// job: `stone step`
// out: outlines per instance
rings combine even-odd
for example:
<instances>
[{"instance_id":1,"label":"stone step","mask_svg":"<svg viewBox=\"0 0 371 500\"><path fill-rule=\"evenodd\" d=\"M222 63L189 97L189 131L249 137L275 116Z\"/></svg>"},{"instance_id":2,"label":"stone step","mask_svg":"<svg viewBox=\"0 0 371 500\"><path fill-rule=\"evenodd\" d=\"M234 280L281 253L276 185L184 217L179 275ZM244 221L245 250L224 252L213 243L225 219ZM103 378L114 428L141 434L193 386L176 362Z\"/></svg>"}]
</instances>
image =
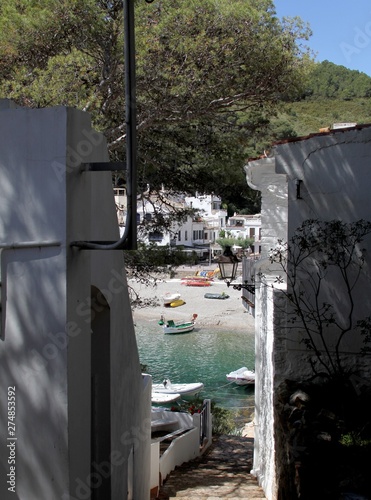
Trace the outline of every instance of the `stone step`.
<instances>
[{"instance_id":1,"label":"stone step","mask_svg":"<svg viewBox=\"0 0 371 500\"><path fill-rule=\"evenodd\" d=\"M246 500L253 499L265 500L264 492L257 482L256 478L250 474L252 466L253 446L253 439L233 436L220 436L213 438L213 443L209 451L202 457L183 464L172 471L160 489L158 500L197 500L242 499Z\"/></svg>"},{"instance_id":2,"label":"stone step","mask_svg":"<svg viewBox=\"0 0 371 500\"><path fill-rule=\"evenodd\" d=\"M246 492L242 494L237 494L233 493L233 492L226 496L224 495L220 496L218 492L210 492L205 494L199 495L191 494L185 495L177 493L175 496L168 497L168 500L216 500L228 498L230 500L239 500L243 499L246 500L255 499L266 500L266 497L257 492L251 491L250 492Z\"/></svg>"},{"instance_id":3,"label":"stone step","mask_svg":"<svg viewBox=\"0 0 371 500\"><path fill-rule=\"evenodd\" d=\"M242 495L234 496L217 496L211 493L207 495L193 495L187 496L179 495L168 497L168 500L218 500L227 498L230 500L242 500L240 499L247 500L266 500L266 497L254 492L250 492L252 493L247 493Z\"/></svg>"}]
</instances>

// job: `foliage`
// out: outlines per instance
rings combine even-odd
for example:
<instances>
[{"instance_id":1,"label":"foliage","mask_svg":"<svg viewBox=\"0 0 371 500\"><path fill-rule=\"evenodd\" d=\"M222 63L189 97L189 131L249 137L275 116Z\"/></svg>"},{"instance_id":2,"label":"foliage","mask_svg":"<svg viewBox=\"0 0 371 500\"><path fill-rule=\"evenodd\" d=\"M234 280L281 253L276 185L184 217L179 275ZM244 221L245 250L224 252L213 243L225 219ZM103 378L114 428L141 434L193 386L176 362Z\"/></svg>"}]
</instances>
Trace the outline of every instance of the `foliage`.
<instances>
[{"instance_id":1,"label":"foliage","mask_svg":"<svg viewBox=\"0 0 371 500\"><path fill-rule=\"evenodd\" d=\"M256 126L271 113L283 95L296 95L300 84L299 75L301 64L294 56L294 41L299 29L285 32L270 12L270 2L257 2L233 1L233 8L227 3L208 0L204 2L175 1L170 4L161 3L159 8L137 19L149 20L143 27L141 22L139 28L145 30L145 37L139 37L139 52L144 57L138 71L138 87L142 77L151 81L142 103L147 107L144 121L140 121L142 127L151 127L152 134L143 136L145 150L140 156L146 165L146 175L151 174L150 184L155 186L162 182L164 171L170 187L177 189L184 186L184 174L191 190L203 191L204 187L228 199L229 189L233 185L235 196L241 188L246 192L246 185L242 169L244 158L244 143ZM162 155L152 154L153 146L157 147L160 140ZM148 97L156 106L148 106ZM137 108L141 109L141 98ZM141 40L146 44L143 50ZM151 153L147 159L147 151Z\"/></svg>"},{"instance_id":2,"label":"foliage","mask_svg":"<svg viewBox=\"0 0 371 500\"><path fill-rule=\"evenodd\" d=\"M259 131L257 136L253 136L248 140L247 145L249 156L254 156L254 150L260 154L270 150L272 143L284 139L309 135L327 127L331 128L334 123L339 122L356 123L360 124L371 123L371 102L369 98L371 90L371 78L366 74L350 70L332 63L326 61L308 66L309 70L305 86L306 90L300 98L289 102L283 102L276 115L271 118Z\"/></svg>"},{"instance_id":3,"label":"foliage","mask_svg":"<svg viewBox=\"0 0 371 500\"><path fill-rule=\"evenodd\" d=\"M214 401L211 401L212 423L212 431L214 435L237 435L241 432L237 429L232 410L222 408L217 406ZM200 413L203 407L203 400L197 397L187 401L181 401L176 403L178 404L171 407L171 411L183 411L188 412L191 414Z\"/></svg>"},{"instance_id":4,"label":"foliage","mask_svg":"<svg viewBox=\"0 0 371 500\"><path fill-rule=\"evenodd\" d=\"M260 135L260 140L256 143L261 153L266 149L270 149L270 144L277 140L298 136L305 136L309 134L318 132L321 128L331 127L335 122L360 123L371 123L371 102L369 98L371 94L371 79L368 75L333 64L328 61L312 64L312 69L308 74L306 84L306 90L299 100L283 103L276 117L271 120L264 133Z\"/></svg>"},{"instance_id":5,"label":"foliage","mask_svg":"<svg viewBox=\"0 0 371 500\"><path fill-rule=\"evenodd\" d=\"M371 78L364 73L354 70L349 70L343 66L337 65L326 60L313 66L313 70L310 72L307 87L304 96L307 99L314 99L318 100L329 99L338 99L349 100L355 98L366 98L371 97Z\"/></svg>"},{"instance_id":6,"label":"foliage","mask_svg":"<svg viewBox=\"0 0 371 500\"><path fill-rule=\"evenodd\" d=\"M288 324L296 331L302 334L302 342L314 354L311 363L314 374L333 379L345 379L350 376L343 364L342 349L345 339L359 332L363 338L365 346L362 351L369 352L371 325L371 318L356 319L355 293L365 264L365 250L361 245L366 236L371 233L371 222L361 220L351 223L346 223L338 220L324 221L310 219L305 221L295 232L288 243L279 241L277 247L271 250L270 261L278 265L283 276L277 278L277 281L287 280L287 292L285 293L289 307L287 314Z\"/></svg>"},{"instance_id":7,"label":"foliage","mask_svg":"<svg viewBox=\"0 0 371 500\"><path fill-rule=\"evenodd\" d=\"M163 246L157 246L154 244L147 245L139 242L137 250L133 251L124 251L124 257L125 267L128 278L134 280L147 286L151 286L155 287L157 282L162 276L171 274L172 270L184 264L191 263L191 258L186 255L177 247ZM131 303L133 307L143 307L154 304L152 298L144 301L141 296L134 291L130 286L129 292Z\"/></svg>"},{"instance_id":8,"label":"foliage","mask_svg":"<svg viewBox=\"0 0 371 500\"><path fill-rule=\"evenodd\" d=\"M283 430L281 444L277 448L277 459L285 469L286 482L284 486L287 498L343 498L349 491L362 497L370 491L370 476L368 470L371 454L371 428L369 419L370 393L370 380L365 380L364 392L355 391L351 384L345 384L332 380L304 381L300 382L286 379L276 391L278 398L276 405L277 426Z\"/></svg>"},{"instance_id":9,"label":"foliage","mask_svg":"<svg viewBox=\"0 0 371 500\"><path fill-rule=\"evenodd\" d=\"M260 194L247 186L243 169L246 158L255 157L270 149L272 142L314 132L337 121L371 122L370 85L371 79L365 75L328 62L313 63L307 50L301 42L310 36L310 30L299 18L279 20L274 14L273 3L268 0L221 2L210 0L202 2L184 0L147 2L137 0L136 7L138 145L139 186L144 191L149 183L152 192L158 191L165 181L174 191L215 192L229 205L228 213L257 213L260 209ZM43 0L39 2L3 0L0 9L0 96L13 99L21 105L33 107L64 105L81 108L91 113L94 127L106 133L112 160L123 160L125 155L126 128L125 116L122 1L84 0Z\"/></svg>"},{"instance_id":10,"label":"foliage","mask_svg":"<svg viewBox=\"0 0 371 500\"><path fill-rule=\"evenodd\" d=\"M371 123L371 99L357 98L349 101L345 101L338 99L327 99L310 101L306 100L298 102L290 103L285 104L278 116L279 118L288 122L291 126L295 136L306 136L312 133L317 133L321 128L330 127L337 122L346 122L363 124L366 123ZM274 119L272 125L274 128Z\"/></svg>"},{"instance_id":11,"label":"foliage","mask_svg":"<svg viewBox=\"0 0 371 500\"><path fill-rule=\"evenodd\" d=\"M243 249L247 249L253 245L255 239L251 238L247 238L245 239L241 237L235 238L227 235L227 237L222 237L216 240L216 244L217 243L224 249L227 247L239 246L243 248Z\"/></svg>"},{"instance_id":12,"label":"foliage","mask_svg":"<svg viewBox=\"0 0 371 500\"><path fill-rule=\"evenodd\" d=\"M124 251L125 263L128 271L128 275L133 279L140 281L143 273L151 275L151 273L168 273L174 268L187 263L187 258L179 248L167 246L157 246L154 244L146 245L142 243L139 243L137 251Z\"/></svg>"},{"instance_id":13,"label":"foliage","mask_svg":"<svg viewBox=\"0 0 371 500\"><path fill-rule=\"evenodd\" d=\"M215 406L212 410L213 420L213 434L218 435L240 435L241 431L236 427L236 423L234 418L233 411L228 409Z\"/></svg>"},{"instance_id":14,"label":"foliage","mask_svg":"<svg viewBox=\"0 0 371 500\"><path fill-rule=\"evenodd\" d=\"M188 217L194 218L201 215L194 208L181 206L177 202L176 198L172 198L167 192L161 191L154 193L149 189L148 191L139 196L137 201L138 206L143 205L143 213L146 213L144 220L140 221L137 226L138 236L141 241L148 239L153 232L167 232L174 237L179 225L185 223Z\"/></svg>"},{"instance_id":15,"label":"foliage","mask_svg":"<svg viewBox=\"0 0 371 500\"><path fill-rule=\"evenodd\" d=\"M370 456L371 454L371 439L363 439L359 432L351 432L341 436L340 441L340 443L344 446L350 447L352 446L369 447L370 449Z\"/></svg>"},{"instance_id":16,"label":"foliage","mask_svg":"<svg viewBox=\"0 0 371 500\"><path fill-rule=\"evenodd\" d=\"M311 34L299 19L283 23L275 16L272 0L235 0L231 2L175 0L157 1L150 4L140 0L135 3L137 72L138 152L139 184L143 190L150 184L151 190L158 191L164 183L175 191L217 193L226 202L256 213L259 209L260 197L247 187L243 167L247 155L246 144L264 128L281 100L291 100L302 93L302 82L308 66L307 50L297 43ZM93 126L106 134L112 160L123 160L125 156L126 126L125 119L123 27L123 1L85 0L43 0L39 2L3 0L0 9L0 95L14 100L21 105L35 107L62 105L77 107L91 113Z\"/></svg>"},{"instance_id":17,"label":"foliage","mask_svg":"<svg viewBox=\"0 0 371 500\"><path fill-rule=\"evenodd\" d=\"M171 411L176 412L187 412L191 414L192 415L195 413L201 413L201 412L203 408L203 399L202 399L198 397L194 397L189 400L190 401L182 400L178 401L175 405L171 406Z\"/></svg>"}]
</instances>

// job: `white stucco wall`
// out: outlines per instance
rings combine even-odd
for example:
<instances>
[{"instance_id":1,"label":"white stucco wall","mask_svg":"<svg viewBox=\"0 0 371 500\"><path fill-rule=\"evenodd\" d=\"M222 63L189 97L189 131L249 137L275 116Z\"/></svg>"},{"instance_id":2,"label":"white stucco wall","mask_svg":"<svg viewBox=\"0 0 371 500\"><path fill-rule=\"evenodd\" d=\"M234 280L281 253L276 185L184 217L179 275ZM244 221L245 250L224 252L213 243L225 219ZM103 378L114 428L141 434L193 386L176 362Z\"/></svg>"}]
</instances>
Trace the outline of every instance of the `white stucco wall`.
<instances>
[{"instance_id":1,"label":"white stucco wall","mask_svg":"<svg viewBox=\"0 0 371 500\"><path fill-rule=\"evenodd\" d=\"M275 147L275 155L278 174L286 174L288 181L290 217L289 226L290 232L306 218L318 218L327 219L336 217L345 221L350 221L370 217L368 188L371 182L371 172L369 166L371 127L345 131L337 131L330 134L319 135L303 140L280 144ZM296 200L296 191L295 182L296 178L302 180L301 194L302 200Z\"/></svg>"},{"instance_id":2,"label":"white stucco wall","mask_svg":"<svg viewBox=\"0 0 371 500\"><path fill-rule=\"evenodd\" d=\"M67 304L65 225L66 227L65 190L50 167L52 159L66 149L65 144L66 117L61 115L60 110L36 110L32 113L22 109L7 109L4 105L0 115L0 167L1 171L0 198L0 241L3 246L15 244L21 247L2 251L2 313L5 319L0 346L0 422L1 470L0 498L31 498L44 497L57 498L68 492L68 442L67 419L68 398L67 377L67 349L56 346L59 341L65 346L65 336ZM5 479L10 467L8 463L7 391L8 387L14 387L16 395L16 453L15 457L16 477L16 495L9 491ZM55 246L35 248L22 248L26 242L44 242L55 241ZM55 135L49 135L52 128Z\"/></svg>"},{"instance_id":3,"label":"white stucco wall","mask_svg":"<svg viewBox=\"0 0 371 500\"><path fill-rule=\"evenodd\" d=\"M360 219L371 220L371 207L369 203L369 194L371 183L371 127L359 127L353 130L334 132L276 145L273 150L273 157L251 162L245 167L248 185L262 192L262 259L257 270L265 275L268 285L274 282L279 270L271 265L268 258L270 248L275 248L278 238L288 242L297 227L306 219L334 220L338 219L349 223ZM257 375L255 398L257 426L255 433L254 471L269 500L277 499L279 487L275 459L275 448L278 442L275 432L274 412L275 390L284 379L303 380L312 374L308 360L308 351L291 329L289 334L286 328L285 309L280 291L275 284L275 289L269 286L258 287L256 294L256 367ZM356 316L363 317L370 313L370 259L367 255L364 274L359 284L359 290L356 294ZM369 357L363 358L354 354L359 348L359 342L346 343L344 353L352 366L358 368L365 378L369 380L371 370ZM327 293L337 293L337 282L327 284ZM297 191L297 180L301 181L299 197ZM368 236L364 246L369 247L371 240ZM343 297L338 296L338 304L342 304Z\"/></svg>"},{"instance_id":4,"label":"white stucco wall","mask_svg":"<svg viewBox=\"0 0 371 500\"><path fill-rule=\"evenodd\" d=\"M0 343L0 499L60 499L87 498L89 487L98 484L107 464L98 464L93 478L91 464L91 332L93 316L101 311L91 306L92 286L100 288L109 312L110 357L111 403L112 498L125 498L130 487L136 499L147 499L149 495L149 451L150 389L143 384L136 346L122 253L80 250L70 245L73 240L118 239L118 231L110 174L80 173L80 162L108 160L105 141L101 135L92 131L88 114L64 107L36 110L16 108L10 102L2 102L0 108L0 239L2 267L2 306L3 326ZM9 472L7 395L8 387L14 387L16 395L16 441L15 446L16 494L9 492L6 480Z\"/></svg>"},{"instance_id":5,"label":"white stucco wall","mask_svg":"<svg viewBox=\"0 0 371 500\"><path fill-rule=\"evenodd\" d=\"M275 295L274 281L277 270L269 261L269 251L276 243L278 239L285 238L287 231L287 188L286 175L277 175L275 169L275 158L266 158L265 159L251 162L245 167L247 182L251 188L261 191L262 201L261 215L262 243L261 259L257 262L255 267L256 275L255 280L257 284L255 295L255 369L256 373L255 394L255 429L253 471L264 490L268 499L274 499L276 495L276 481L274 463L275 459L274 434L274 416L273 403L275 368L273 361L275 354L275 325L280 316L274 307ZM260 286L259 272L266 276L268 286Z\"/></svg>"},{"instance_id":6,"label":"white stucco wall","mask_svg":"<svg viewBox=\"0 0 371 500\"><path fill-rule=\"evenodd\" d=\"M328 134L315 136L302 140L277 145L275 149L276 167L277 174L287 176L288 196L288 232L285 240L289 240L294 231L306 219L318 219L326 221L335 219L345 222L352 222L362 219L371 221L371 207L369 201L369 192L371 184L370 162L371 158L371 126L349 130L338 130ZM368 315L371 307L370 290L370 271L371 259L366 253L366 264L363 269L361 278L354 290L355 308L354 318L362 318ZM300 343L300 338L294 338L290 334L291 352L295 352L292 357L285 357L288 370L295 372L299 367L304 377L303 367L309 365L302 362L307 356L306 348ZM341 294L341 283L332 279L324 282L324 291L333 303L333 297L337 297L335 304L339 318L347 314L347 297ZM348 357L349 366L359 363L363 370L368 362L359 358L355 361L351 353L358 352L361 346L361 338L353 335L344 341L342 348ZM299 200L297 197L296 179L301 180ZM362 245L370 247L371 239L368 235ZM289 374L282 373L283 378Z\"/></svg>"},{"instance_id":7,"label":"white stucco wall","mask_svg":"<svg viewBox=\"0 0 371 500\"><path fill-rule=\"evenodd\" d=\"M261 253L261 259L263 260L267 258L271 248L275 246L278 239L286 236L287 232L287 184L286 175L277 176L275 171L276 165L275 158L266 158L261 160L251 161L245 168L247 184L253 189L261 191L262 202L261 211L261 226L262 230Z\"/></svg>"},{"instance_id":8,"label":"white stucco wall","mask_svg":"<svg viewBox=\"0 0 371 500\"><path fill-rule=\"evenodd\" d=\"M110 331L111 335L111 396L114 412L112 416L112 452L115 458L115 464L112 469L113 500L128 491L127 473L129 468L129 455L133 452L133 499L148 499L150 488L150 451L151 427L150 420L151 398L151 384L142 378L129 297L123 255L121 251L98 250L92 252L91 261L92 276L91 283L102 292L110 307L111 313ZM112 192L111 173L100 173L86 174L92 176L92 203L91 207L92 219L91 236L93 240L114 241L118 239L118 224L108 224L105 222L115 220L115 208L112 196L107 202L103 211L101 204L96 202L105 193Z\"/></svg>"}]
</instances>

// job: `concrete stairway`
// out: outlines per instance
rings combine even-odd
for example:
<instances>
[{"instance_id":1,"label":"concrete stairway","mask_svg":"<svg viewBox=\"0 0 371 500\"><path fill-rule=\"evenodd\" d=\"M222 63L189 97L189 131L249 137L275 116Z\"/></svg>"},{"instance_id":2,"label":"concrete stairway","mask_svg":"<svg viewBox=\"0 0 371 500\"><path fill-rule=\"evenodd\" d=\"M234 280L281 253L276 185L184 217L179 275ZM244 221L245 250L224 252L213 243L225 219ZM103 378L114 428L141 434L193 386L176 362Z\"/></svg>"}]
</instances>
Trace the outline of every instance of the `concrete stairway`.
<instances>
[{"instance_id":1,"label":"concrete stairway","mask_svg":"<svg viewBox=\"0 0 371 500\"><path fill-rule=\"evenodd\" d=\"M255 477L249 473L252 467L253 445L253 439L248 437L226 436L217 436L213 438L213 442L207 453L200 458L184 464L173 471L164 483L157 497L158 500L215 500L227 498L232 499L265 499L264 491L259 486Z\"/></svg>"}]
</instances>

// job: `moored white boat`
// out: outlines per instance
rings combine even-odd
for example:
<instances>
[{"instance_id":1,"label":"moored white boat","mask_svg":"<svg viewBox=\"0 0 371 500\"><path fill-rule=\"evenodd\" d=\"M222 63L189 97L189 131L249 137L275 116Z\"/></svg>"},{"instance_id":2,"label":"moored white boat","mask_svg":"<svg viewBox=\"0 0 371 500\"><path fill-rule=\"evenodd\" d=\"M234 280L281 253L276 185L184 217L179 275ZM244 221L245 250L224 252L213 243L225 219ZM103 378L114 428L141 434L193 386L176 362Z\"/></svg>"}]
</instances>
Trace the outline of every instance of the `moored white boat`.
<instances>
[{"instance_id":1,"label":"moored white boat","mask_svg":"<svg viewBox=\"0 0 371 500\"><path fill-rule=\"evenodd\" d=\"M174 321L170 320L164 325L163 326L163 330L165 334L174 334L187 333L193 331L195 325L194 321L186 322L181 322L175 323Z\"/></svg>"},{"instance_id":2,"label":"moored white boat","mask_svg":"<svg viewBox=\"0 0 371 500\"><path fill-rule=\"evenodd\" d=\"M177 401L182 397L179 393L164 393L153 391L152 392L151 399L152 403L157 404L165 404Z\"/></svg>"},{"instance_id":3,"label":"moored white boat","mask_svg":"<svg viewBox=\"0 0 371 500\"><path fill-rule=\"evenodd\" d=\"M178 334L190 332L194 329L195 325L195 321L198 315L193 313L192 319L188 321L180 321L176 322L172 320L165 321L164 317L162 315L159 323L163 328L164 334Z\"/></svg>"},{"instance_id":4,"label":"moored white boat","mask_svg":"<svg viewBox=\"0 0 371 500\"><path fill-rule=\"evenodd\" d=\"M172 383L169 379L165 379L162 384L152 384L152 394L154 393L159 394L157 393L166 394L180 394L180 397L197 395L203 388L204 384L200 382L190 383Z\"/></svg>"},{"instance_id":5,"label":"moored white boat","mask_svg":"<svg viewBox=\"0 0 371 500\"><path fill-rule=\"evenodd\" d=\"M163 304L165 305L169 305L173 302L177 301L180 299L181 295L180 293L165 293L162 298L163 298Z\"/></svg>"},{"instance_id":6,"label":"moored white boat","mask_svg":"<svg viewBox=\"0 0 371 500\"><path fill-rule=\"evenodd\" d=\"M246 367L241 367L240 369L233 371L226 375L226 377L228 381L236 383L238 385L246 385L255 384L255 372L247 369Z\"/></svg>"}]
</instances>

